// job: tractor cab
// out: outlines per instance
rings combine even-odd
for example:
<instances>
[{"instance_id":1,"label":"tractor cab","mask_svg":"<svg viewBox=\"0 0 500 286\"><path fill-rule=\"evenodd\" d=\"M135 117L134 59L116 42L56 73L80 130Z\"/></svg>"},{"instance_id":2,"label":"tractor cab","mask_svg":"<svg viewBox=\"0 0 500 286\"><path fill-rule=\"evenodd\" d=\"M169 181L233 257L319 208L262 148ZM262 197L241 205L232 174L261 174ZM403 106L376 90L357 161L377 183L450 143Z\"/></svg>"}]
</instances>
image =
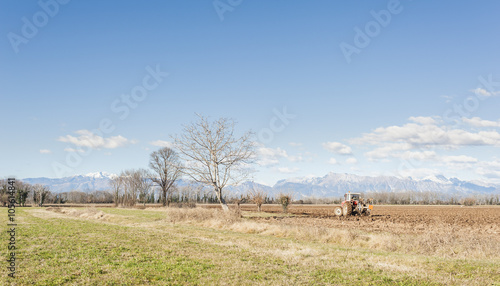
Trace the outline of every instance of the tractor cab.
<instances>
[{"instance_id":1,"label":"tractor cab","mask_svg":"<svg viewBox=\"0 0 500 286\"><path fill-rule=\"evenodd\" d=\"M347 201L359 201L360 195L359 193L349 193L351 192L344 194L344 200Z\"/></svg>"}]
</instances>

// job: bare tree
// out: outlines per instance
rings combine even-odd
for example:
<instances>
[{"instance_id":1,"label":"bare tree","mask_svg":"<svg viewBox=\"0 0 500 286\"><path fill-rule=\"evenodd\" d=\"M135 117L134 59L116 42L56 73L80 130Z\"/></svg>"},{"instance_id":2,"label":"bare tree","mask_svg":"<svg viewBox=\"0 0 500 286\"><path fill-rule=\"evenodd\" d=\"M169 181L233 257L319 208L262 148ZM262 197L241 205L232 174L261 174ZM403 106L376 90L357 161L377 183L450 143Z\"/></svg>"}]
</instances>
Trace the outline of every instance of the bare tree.
<instances>
[{"instance_id":1,"label":"bare tree","mask_svg":"<svg viewBox=\"0 0 500 286\"><path fill-rule=\"evenodd\" d=\"M177 179L181 176L181 166L178 155L175 151L167 147L165 147L155 152L151 153L149 166L153 171L154 174L151 176L151 180L161 188L161 199L163 206L168 206L171 201L171 194L173 189L172 187Z\"/></svg>"},{"instance_id":2,"label":"bare tree","mask_svg":"<svg viewBox=\"0 0 500 286\"><path fill-rule=\"evenodd\" d=\"M33 188L33 197L34 203L41 207L45 201L45 200L50 193L50 191L48 187L40 184L36 184Z\"/></svg>"},{"instance_id":3,"label":"bare tree","mask_svg":"<svg viewBox=\"0 0 500 286\"><path fill-rule=\"evenodd\" d=\"M135 170L131 169L129 170L125 170L120 173L120 176L122 180L123 191L121 199L123 205L130 206L134 206L136 202L137 198L139 185L138 179L141 176L137 174Z\"/></svg>"},{"instance_id":4,"label":"bare tree","mask_svg":"<svg viewBox=\"0 0 500 286\"><path fill-rule=\"evenodd\" d=\"M245 168L246 164L250 164L254 156L254 145L251 139L253 134L249 132L238 138L234 133L235 121L224 118L211 122L205 117L198 115L199 120L191 125L184 126L183 133L175 138L175 146L179 150L181 157L186 163L184 171L187 175L195 181L212 186L215 193L223 210L227 211L228 207L224 199L223 192L224 187L230 184L237 184L247 177L248 173Z\"/></svg>"},{"instance_id":5,"label":"bare tree","mask_svg":"<svg viewBox=\"0 0 500 286\"><path fill-rule=\"evenodd\" d=\"M120 177L121 183L121 187L123 187L123 192L121 200L124 205L131 206L135 206L138 199L142 202L145 202L151 188L151 183L148 171L144 169L129 169L121 172ZM117 189L115 190L119 196L119 189L120 189L119 180L115 182Z\"/></svg>"},{"instance_id":6,"label":"bare tree","mask_svg":"<svg viewBox=\"0 0 500 286\"><path fill-rule=\"evenodd\" d=\"M112 178L110 182L111 187L113 195L114 202L115 206L118 206L120 202L120 194L122 187L123 183L123 179L121 176L117 176L113 178Z\"/></svg>"},{"instance_id":7,"label":"bare tree","mask_svg":"<svg viewBox=\"0 0 500 286\"><path fill-rule=\"evenodd\" d=\"M253 189L249 191L249 196L250 200L256 204L258 209L258 212L261 212L261 207L263 203L264 203L267 196L266 192L260 189L253 188Z\"/></svg>"},{"instance_id":8,"label":"bare tree","mask_svg":"<svg viewBox=\"0 0 500 286\"><path fill-rule=\"evenodd\" d=\"M135 172L138 174L134 176L137 181L136 181L138 189L139 195L139 201L142 202L145 207L146 202L147 202L150 191L152 187L152 184L151 175L147 170L143 169L139 169Z\"/></svg>"},{"instance_id":9,"label":"bare tree","mask_svg":"<svg viewBox=\"0 0 500 286\"><path fill-rule=\"evenodd\" d=\"M29 195L32 191L33 190L33 186L31 184L22 182L23 181L17 181L15 182L16 188L16 200L20 205L24 207L26 203L26 201Z\"/></svg>"}]
</instances>

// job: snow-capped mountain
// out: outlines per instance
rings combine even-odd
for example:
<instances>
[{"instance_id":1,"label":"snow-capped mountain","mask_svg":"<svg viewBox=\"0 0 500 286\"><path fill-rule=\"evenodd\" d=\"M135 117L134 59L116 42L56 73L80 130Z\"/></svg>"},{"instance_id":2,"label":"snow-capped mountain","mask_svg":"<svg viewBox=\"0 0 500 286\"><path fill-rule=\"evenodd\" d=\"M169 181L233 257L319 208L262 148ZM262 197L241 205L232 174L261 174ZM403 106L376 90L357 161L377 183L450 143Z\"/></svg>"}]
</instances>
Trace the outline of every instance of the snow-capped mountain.
<instances>
[{"instance_id":1,"label":"snow-capped mountain","mask_svg":"<svg viewBox=\"0 0 500 286\"><path fill-rule=\"evenodd\" d=\"M401 178L393 176L381 176L373 177L348 174L329 173L323 177L309 178L296 178L278 181L273 187L274 191L293 192L305 197L311 196L318 197L339 197L347 191L356 192L391 192L414 191L420 192L429 191L443 194L464 195L476 193L489 194L489 193L500 192L500 186L489 185L476 182L472 182L462 181L456 178L447 178L441 175L420 180L416 180L410 177L405 178Z\"/></svg>"},{"instance_id":2,"label":"snow-capped mountain","mask_svg":"<svg viewBox=\"0 0 500 286\"><path fill-rule=\"evenodd\" d=\"M447 178L443 176L435 176L426 178L422 180L417 180L410 177L404 178L392 176L380 176L374 177L349 174L330 173L322 177L312 177L292 178L278 181L273 187L247 181L237 186L227 186L227 192L236 194L246 193L253 188L263 190L270 195L274 195L280 192L292 192L298 197L341 197L346 191L357 192L391 192L414 191L421 192L428 191L437 193L464 196L471 194L488 194L500 192L500 186L474 181L463 181L456 178ZM75 190L90 192L98 190L109 190L109 181L118 175L103 172L99 172L56 179L44 178L29 178L21 180L31 184L41 184L49 186L51 191L57 193ZM177 184L181 187L194 184L187 180L179 180Z\"/></svg>"},{"instance_id":3,"label":"snow-capped mountain","mask_svg":"<svg viewBox=\"0 0 500 286\"><path fill-rule=\"evenodd\" d=\"M95 173L90 173L83 175L78 175L69 177L59 178L47 178L43 177L39 178L30 178L22 179L22 181L32 184L40 184L44 185L49 186L50 190L55 193L67 192L75 190L86 192L109 190L109 181L118 175L102 172L97 172Z\"/></svg>"}]
</instances>

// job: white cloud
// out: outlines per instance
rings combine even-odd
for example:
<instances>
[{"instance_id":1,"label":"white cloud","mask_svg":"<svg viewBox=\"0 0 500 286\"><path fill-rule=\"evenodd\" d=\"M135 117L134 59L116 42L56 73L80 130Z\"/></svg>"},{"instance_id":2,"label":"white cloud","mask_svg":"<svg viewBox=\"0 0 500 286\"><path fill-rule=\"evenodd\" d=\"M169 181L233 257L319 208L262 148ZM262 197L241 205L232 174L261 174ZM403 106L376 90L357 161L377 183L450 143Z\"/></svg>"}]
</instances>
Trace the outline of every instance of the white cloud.
<instances>
[{"instance_id":1,"label":"white cloud","mask_svg":"<svg viewBox=\"0 0 500 286\"><path fill-rule=\"evenodd\" d=\"M355 164L359 161L355 158L351 158L353 157L346 159L345 163L346 162L348 164Z\"/></svg>"},{"instance_id":2,"label":"white cloud","mask_svg":"<svg viewBox=\"0 0 500 286\"><path fill-rule=\"evenodd\" d=\"M348 146L338 142L327 142L322 144L323 148L331 152L342 155L350 155L352 154L352 150L351 147Z\"/></svg>"},{"instance_id":3,"label":"white cloud","mask_svg":"<svg viewBox=\"0 0 500 286\"><path fill-rule=\"evenodd\" d=\"M52 151L48 149L41 149L38 151L42 154L48 154L52 153Z\"/></svg>"},{"instance_id":4,"label":"white cloud","mask_svg":"<svg viewBox=\"0 0 500 286\"><path fill-rule=\"evenodd\" d=\"M364 154L371 161L376 161L380 159L397 158L408 160L417 160L419 161L434 160L438 158L437 152L428 150L420 151L409 151L413 148L410 144L402 143L392 143L375 149Z\"/></svg>"},{"instance_id":5,"label":"white cloud","mask_svg":"<svg viewBox=\"0 0 500 286\"><path fill-rule=\"evenodd\" d=\"M117 148L123 146L127 144L131 144L136 143L120 135L107 138L102 137L94 134L88 130L79 130L74 132L80 136L76 137L70 135L62 136L57 139L59 141L73 144L77 146L80 146L92 148L99 148L112 149Z\"/></svg>"},{"instance_id":6,"label":"white cloud","mask_svg":"<svg viewBox=\"0 0 500 286\"><path fill-rule=\"evenodd\" d=\"M500 161L482 162L470 154L454 156L441 155L442 150L456 150L460 149L471 150L470 146L493 147L500 147L500 121L484 120L478 117L466 118L461 118L461 123L457 128L457 125L449 125L440 117L434 116L432 117L410 117L407 123L392 126L375 128L372 132L363 134L359 137L347 141L353 144L363 145L363 148L372 147L364 154L369 161L388 161L392 158L399 159L402 166L410 165L412 170L403 170L397 171L400 175L423 178L456 170L473 173L490 182L494 181L500 183Z\"/></svg>"},{"instance_id":7,"label":"white cloud","mask_svg":"<svg viewBox=\"0 0 500 286\"><path fill-rule=\"evenodd\" d=\"M500 94L500 92L493 92L493 93L486 90L478 87L478 88L471 90L475 94L479 97L488 97Z\"/></svg>"},{"instance_id":8,"label":"white cloud","mask_svg":"<svg viewBox=\"0 0 500 286\"><path fill-rule=\"evenodd\" d=\"M166 147L171 148L173 147L173 143L168 141L158 140L150 142L151 145L161 147Z\"/></svg>"},{"instance_id":9,"label":"white cloud","mask_svg":"<svg viewBox=\"0 0 500 286\"><path fill-rule=\"evenodd\" d=\"M440 159L441 163L442 161L447 168L447 169L464 170L477 171L479 167L478 165L479 161L478 159L470 156L463 155L459 155L457 156L442 156Z\"/></svg>"},{"instance_id":10,"label":"white cloud","mask_svg":"<svg viewBox=\"0 0 500 286\"><path fill-rule=\"evenodd\" d=\"M496 183L500 183L500 160L496 159L497 160L484 162L479 162L476 167L475 170L476 173L489 179L494 179L492 180Z\"/></svg>"},{"instance_id":11,"label":"white cloud","mask_svg":"<svg viewBox=\"0 0 500 286\"><path fill-rule=\"evenodd\" d=\"M424 125L433 125L437 123L435 119L431 117L424 117L421 116L417 117L410 117L409 119L410 121Z\"/></svg>"},{"instance_id":12,"label":"white cloud","mask_svg":"<svg viewBox=\"0 0 500 286\"><path fill-rule=\"evenodd\" d=\"M395 157L399 157L406 160L416 160L420 161L433 160L437 158L437 156L436 152L432 151L405 151L407 152L399 153L394 153Z\"/></svg>"},{"instance_id":13,"label":"white cloud","mask_svg":"<svg viewBox=\"0 0 500 286\"><path fill-rule=\"evenodd\" d=\"M411 177L414 179L423 179L434 176L440 175L441 173L439 170L427 168L407 168L409 169L405 169L399 170L399 175L403 177Z\"/></svg>"},{"instance_id":14,"label":"white cloud","mask_svg":"<svg viewBox=\"0 0 500 286\"><path fill-rule=\"evenodd\" d=\"M276 165L278 164L280 159L283 158L287 158L288 156L287 152L279 147L274 149L273 148L265 147L261 147L257 149L258 157L257 163L261 166L271 166Z\"/></svg>"},{"instance_id":15,"label":"white cloud","mask_svg":"<svg viewBox=\"0 0 500 286\"><path fill-rule=\"evenodd\" d=\"M300 170L297 168L281 167L275 169L280 173L289 174L295 173Z\"/></svg>"},{"instance_id":16,"label":"white cloud","mask_svg":"<svg viewBox=\"0 0 500 286\"><path fill-rule=\"evenodd\" d=\"M290 155L288 158L289 161L294 162L303 162L304 160L304 158L300 155Z\"/></svg>"},{"instance_id":17,"label":"white cloud","mask_svg":"<svg viewBox=\"0 0 500 286\"><path fill-rule=\"evenodd\" d=\"M474 163L478 162L478 159L470 156L462 155L458 155L460 156L444 156L440 159L446 163Z\"/></svg>"},{"instance_id":18,"label":"white cloud","mask_svg":"<svg viewBox=\"0 0 500 286\"><path fill-rule=\"evenodd\" d=\"M350 141L356 144L381 145L399 143L405 143L409 144L414 148L418 148L435 146L439 146L451 148L456 148L462 146L500 146L500 134L496 131L486 131L472 132L461 129L450 129L445 126L438 126L437 121L433 118L415 117L410 120L420 123L408 123L401 126L377 127L373 132L365 134L360 138L355 138Z\"/></svg>"},{"instance_id":19,"label":"white cloud","mask_svg":"<svg viewBox=\"0 0 500 286\"><path fill-rule=\"evenodd\" d=\"M329 159L328 163L334 165L338 163L336 159L332 157L332 158Z\"/></svg>"},{"instance_id":20,"label":"white cloud","mask_svg":"<svg viewBox=\"0 0 500 286\"><path fill-rule=\"evenodd\" d=\"M466 118L465 117L461 120L465 123L475 127L500 127L500 121L496 121L482 120L480 117Z\"/></svg>"},{"instance_id":21,"label":"white cloud","mask_svg":"<svg viewBox=\"0 0 500 286\"><path fill-rule=\"evenodd\" d=\"M371 161L377 160L380 159L385 159L389 157L393 157L397 154L402 154L398 151L406 151L412 149L411 145L407 143L388 143L381 147L379 147L371 151L365 153L365 156Z\"/></svg>"}]
</instances>

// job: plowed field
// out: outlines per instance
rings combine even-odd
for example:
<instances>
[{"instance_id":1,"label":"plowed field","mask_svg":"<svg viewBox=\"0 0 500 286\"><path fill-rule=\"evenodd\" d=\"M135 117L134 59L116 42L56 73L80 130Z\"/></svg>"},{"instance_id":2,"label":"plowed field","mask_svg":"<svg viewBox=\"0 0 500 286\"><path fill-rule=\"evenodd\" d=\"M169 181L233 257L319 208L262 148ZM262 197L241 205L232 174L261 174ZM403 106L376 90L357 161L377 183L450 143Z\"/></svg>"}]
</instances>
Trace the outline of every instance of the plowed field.
<instances>
[{"instance_id":1,"label":"plowed field","mask_svg":"<svg viewBox=\"0 0 500 286\"><path fill-rule=\"evenodd\" d=\"M288 224L318 226L337 228L358 228L372 232L389 232L398 234L411 233L441 232L446 233L473 233L478 235L499 236L500 232L500 206L477 206L473 207L451 206L383 206L375 205L370 217L357 216L349 217L336 217L333 212L335 205L291 205L289 209L290 217L278 215L282 212L280 205L263 205L263 211L267 213L276 213L276 216L264 217L255 216L251 218L261 221L278 222ZM240 207L244 211L256 211L255 205L245 204Z\"/></svg>"}]
</instances>

